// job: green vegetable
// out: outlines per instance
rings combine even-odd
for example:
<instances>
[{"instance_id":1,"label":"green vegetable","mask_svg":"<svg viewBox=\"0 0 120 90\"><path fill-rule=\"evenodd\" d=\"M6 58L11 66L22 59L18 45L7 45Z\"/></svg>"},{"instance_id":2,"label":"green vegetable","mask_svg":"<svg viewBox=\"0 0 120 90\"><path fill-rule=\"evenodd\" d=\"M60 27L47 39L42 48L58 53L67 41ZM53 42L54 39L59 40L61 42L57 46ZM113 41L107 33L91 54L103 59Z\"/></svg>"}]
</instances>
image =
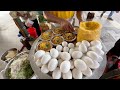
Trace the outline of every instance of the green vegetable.
<instances>
[{"instance_id":1,"label":"green vegetable","mask_svg":"<svg viewBox=\"0 0 120 90\"><path fill-rule=\"evenodd\" d=\"M33 74L34 73L32 69L28 60L25 60L22 65L21 67L22 67L18 73L17 78L24 79L29 79Z\"/></svg>"}]
</instances>

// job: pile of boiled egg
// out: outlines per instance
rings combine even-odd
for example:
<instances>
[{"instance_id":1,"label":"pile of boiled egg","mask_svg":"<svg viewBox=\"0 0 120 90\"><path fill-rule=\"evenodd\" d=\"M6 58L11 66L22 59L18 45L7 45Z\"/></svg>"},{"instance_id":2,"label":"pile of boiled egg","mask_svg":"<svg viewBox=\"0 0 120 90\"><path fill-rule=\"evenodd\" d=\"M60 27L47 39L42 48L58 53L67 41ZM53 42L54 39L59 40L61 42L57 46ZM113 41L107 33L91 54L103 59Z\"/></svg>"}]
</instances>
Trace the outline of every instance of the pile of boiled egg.
<instances>
[{"instance_id":1,"label":"pile of boiled egg","mask_svg":"<svg viewBox=\"0 0 120 90\"><path fill-rule=\"evenodd\" d=\"M100 64L100 63L103 59L104 51L103 53L101 42L97 40L89 42L85 40L81 41L83 42L77 42L75 46L73 43L68 43L65 41L62 42L62 45L57 45L56 48L52 48L49 53L42 50L37 51L35 54L35 59L34 57L37 66L40 67L41 71L41 72L46 74L50 72L52 72L52 78L55 79L82 79L84 77L89 77L93 74L93 70L99 68Z\"/></svg>"}]
</instances>

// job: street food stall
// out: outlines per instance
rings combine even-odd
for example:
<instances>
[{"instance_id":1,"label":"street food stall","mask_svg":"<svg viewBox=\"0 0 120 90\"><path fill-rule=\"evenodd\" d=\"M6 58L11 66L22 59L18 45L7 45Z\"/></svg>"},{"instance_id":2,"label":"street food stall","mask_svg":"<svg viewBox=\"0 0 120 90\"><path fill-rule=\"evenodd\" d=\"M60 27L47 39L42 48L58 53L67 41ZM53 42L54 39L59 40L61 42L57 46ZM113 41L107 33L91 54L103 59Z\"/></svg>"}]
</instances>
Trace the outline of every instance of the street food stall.
<instances>
[{"instance_id":1,"label":"street food stall","mask_svg":"<svg viewBox=\"0 0 120 90\"><path fill-rule=\"evenodd\" d=\"M42 33L34 42L29 52L23 52L19 53L9 60L8 64L4 70L2 70L3 76L3 78L16 79L29 79L35 77L39 79L99 79L102 75L104 72L106 65L107 61L106 60L106 49L100 38L102 25L99 22L95 21L87 21L85 22L81 22L79 27L74 27L74 32L72 32L64 30L59 26L55 27L50 23L43 23L42 22L41 27L45 28L42 32ZM23 65L28 65L22 69L19 67ZM17 72L18 69L19 73Z\"/></svg>"}]
</instances>

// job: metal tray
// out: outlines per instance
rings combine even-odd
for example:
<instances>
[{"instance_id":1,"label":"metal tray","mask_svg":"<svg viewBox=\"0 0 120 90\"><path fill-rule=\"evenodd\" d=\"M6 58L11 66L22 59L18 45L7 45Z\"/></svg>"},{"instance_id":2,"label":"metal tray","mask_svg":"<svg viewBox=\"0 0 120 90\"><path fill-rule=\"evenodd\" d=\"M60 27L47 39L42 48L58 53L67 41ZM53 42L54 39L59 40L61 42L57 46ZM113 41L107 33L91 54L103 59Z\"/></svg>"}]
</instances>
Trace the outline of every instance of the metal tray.
<instances>
[{"instance_id":1,"label":"metal tray","mask_svg":"<svg viewBox=\"0 0 120 90\"><path fill-rule=\"evenodd\" d=\"M25 53L29 54L27 53L29 52L23 51L25 52L22 52L18 54L13 58L9 61L5 68L6 69L3 69L0 73L2 73L3 77L3 79L10 79L6 76L7 70L8 72L9 67L14 60L19 57ZM30 79L33 77L34 77L35 74L34 73L31 77L31 78L28 79ZM33 69L33 71L34 71L34 70Z\"/></svg>"},{"instance_id":2,"label":"metal tray","mask_svg":"<svg viewBox=\"0 0 120 90\"><path fill-rule=\"evenodd\" d=\"M34 60L34 56L36 47L39 41L40 41L40 37L38 37L33 44L29 53L28 60L30 60L30 62L31 66L35 73L38 77L40 79L52 79L52 77L47 74L42 73L40 70L40 69L36 64ZM106 67L107 60L106 59L106 49L104 45L103 44L102 42L104 52L105 52L103 59L105 59L100 63L100 67L98 69L94 70L94 71L92 76L83 78L84 79L99 79L102 75L103 74Z\"/></svg>"}]
</instances>

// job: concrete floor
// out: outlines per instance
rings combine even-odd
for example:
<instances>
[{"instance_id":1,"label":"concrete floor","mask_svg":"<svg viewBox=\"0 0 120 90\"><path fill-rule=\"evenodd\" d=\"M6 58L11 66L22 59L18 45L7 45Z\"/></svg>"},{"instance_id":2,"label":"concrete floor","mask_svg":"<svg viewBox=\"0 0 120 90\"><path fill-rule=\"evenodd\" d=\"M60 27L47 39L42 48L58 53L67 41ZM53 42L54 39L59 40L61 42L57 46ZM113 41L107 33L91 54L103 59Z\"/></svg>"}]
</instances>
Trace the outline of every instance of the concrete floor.
<instances>
[{"instance_id":1,"label":"concrete floor","mask_svg":"<svg viewBox=\"0 0 120 90\"><path fill-rule=\"evenodd\" d=\"M9 11L0 11L0 58L2 54L7 50L11 48L15 48L20 49L22 46L22 44L21 44L19 39L17 35L18 35L18 32L19 30L13 21L10 15L9 16ZM114 21L112 21L106 20L107 17L109 13L109 11L106 13L104 15L101 19L99 17L101 13L100 11L98 12L97 10L96 15L96 16L94 20L96 20L102 23L103 26L101 35L101 39L106 47L107 48L107 52L112 46L113 48L114 43L120 38L120 13L115 13L113 16ZM77 22L76 23L77 25Z\"/></svg>"},{"instance_id":2,"label":"concrete floor","mask_svg":"<svg viewBox=\"0 0 120 90\"><path fill-rule=\"evenodd\" d=\"M9 14L9 11L0 11L0 58L2 54L7 50L11 48L15 48L20 49L22 45L19 40L18 35L17 37L19 29L17 27Z\"/></svg>"}]
</instances>

